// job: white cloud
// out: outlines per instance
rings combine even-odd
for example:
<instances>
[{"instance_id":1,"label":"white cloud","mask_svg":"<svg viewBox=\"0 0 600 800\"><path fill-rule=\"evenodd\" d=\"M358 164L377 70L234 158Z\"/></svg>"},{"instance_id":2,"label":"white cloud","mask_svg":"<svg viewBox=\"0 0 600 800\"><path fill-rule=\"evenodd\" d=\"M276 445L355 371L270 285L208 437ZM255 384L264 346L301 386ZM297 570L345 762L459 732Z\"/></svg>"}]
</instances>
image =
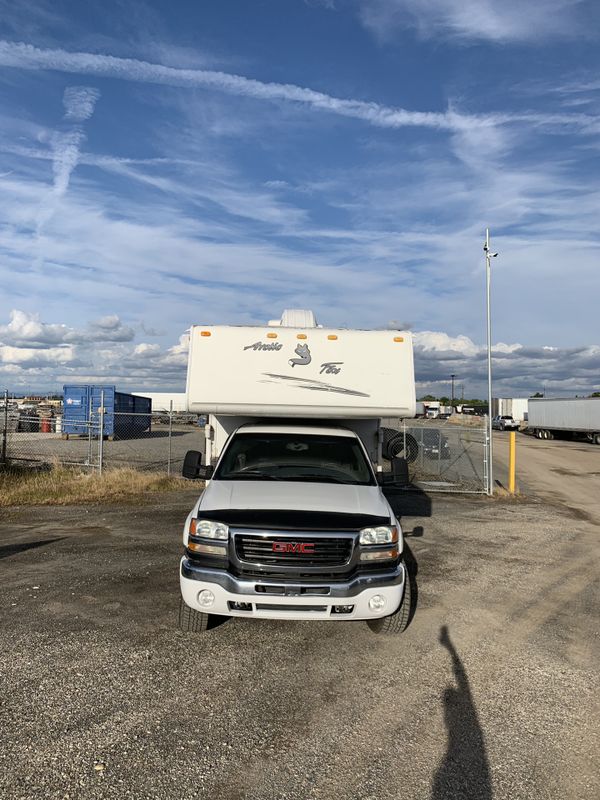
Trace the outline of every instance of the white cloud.
<instances>
[{"instance_id":1,"label":"white cloud","mask_svg":"<svg viewBox=\"0 0 600 800\"><path fill-rule=\"evenodd\" d=\"M552 38L563 38L586 32L583 21L584 0L532 0L528 3L521 0L359 0L361 17L365 25L381 39L390 41L401 29L414 28L422 38L452 38L465 41L486 40L499 43L512 42L529 42Z\"/></svg>"},{"instance_id":2,"label":"white cloud","mask_svg":"<svg viewBox=\"0 0 600 800\"><path fill-rule=\"evenodd\" d=\"M588 394L600 388L600 346L592 345L575 348L548 346L526 347L520 344L495 343L492 347L493 387L495 396L529 396L545 387L548 391L563 396L577 393ZM487 348L483 345L478 345L465 336L452 337L442 332L423 331L414 334L415 350L415 372L421 394L431 391L438 394L447 395L450 375L454 373L456 385L464 387L465 397L484 397L487 378Z\"/></svg>"},{"instance_id":3,"label":"white cloud","mask_svg":"<svg viewBox=\"0 0 600 800\"><path fill-rule=\"evenodd\" d=\"M81 86L66 87L63 97L63 102L65 109L65 119L71 121L82 122L90 118L93 114L96 103L101 93L96 88Z\"/></svg>"},{"instance_id":4,"label":"white cloud","mask_svg":"<svg viewBox=\"0 0 600 800\"><path fill-rule=\"evenodd\" d=\"M135 334L132 328L123 324L117 315L111 315L100 320L94 321L85 329L79 330L63 324L47 323L40 321L40 314L14 309L10 312L10 322L6 325L0 325L0 344L29 348L44 349L61 344L83 344L92 345L97 342L122 342L131 341Z\"/></svg>"}]
</instances>

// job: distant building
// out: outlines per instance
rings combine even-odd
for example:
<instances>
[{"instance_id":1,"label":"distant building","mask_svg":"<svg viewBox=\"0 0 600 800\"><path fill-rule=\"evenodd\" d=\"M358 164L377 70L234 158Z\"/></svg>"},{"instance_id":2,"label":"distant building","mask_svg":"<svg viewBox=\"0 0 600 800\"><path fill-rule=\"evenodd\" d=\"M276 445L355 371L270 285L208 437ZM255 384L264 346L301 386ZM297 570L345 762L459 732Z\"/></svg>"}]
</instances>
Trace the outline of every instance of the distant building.
<instances>
[{"instance_id":1,"label":"distant building","mask_svg":"<svg viewBox=\"0 0 600 800\"><path fill-rule=\"evenodd\" d=\"M149 392L143 391L141 392L133 392L133 396L143 396L152 400L152 410L155 412L168 412L171 408L171 402L173 412L187 412L187 400L185 392L176 393L160 392Z\"/></svg>"}]
</instances>

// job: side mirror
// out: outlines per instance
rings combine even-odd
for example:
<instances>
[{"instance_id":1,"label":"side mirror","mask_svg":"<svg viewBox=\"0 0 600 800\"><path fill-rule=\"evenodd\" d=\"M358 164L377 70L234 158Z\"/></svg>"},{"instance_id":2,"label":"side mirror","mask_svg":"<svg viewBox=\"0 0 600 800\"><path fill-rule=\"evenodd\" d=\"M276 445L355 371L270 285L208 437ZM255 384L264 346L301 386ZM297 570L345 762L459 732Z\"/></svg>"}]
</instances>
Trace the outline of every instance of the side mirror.
<instances>
[{"instance_id":1,"label":"side mirror","mask_svg":"<svg viewBox=\"0 0 600 800\"><path fill-rule=\"evenodd\" d=\"M192 480L201 478L200 471L202 468L202 454L200 451L190 450L185 454L182 470L182 475L184 478Z\"/></svg>"}]
</instances>

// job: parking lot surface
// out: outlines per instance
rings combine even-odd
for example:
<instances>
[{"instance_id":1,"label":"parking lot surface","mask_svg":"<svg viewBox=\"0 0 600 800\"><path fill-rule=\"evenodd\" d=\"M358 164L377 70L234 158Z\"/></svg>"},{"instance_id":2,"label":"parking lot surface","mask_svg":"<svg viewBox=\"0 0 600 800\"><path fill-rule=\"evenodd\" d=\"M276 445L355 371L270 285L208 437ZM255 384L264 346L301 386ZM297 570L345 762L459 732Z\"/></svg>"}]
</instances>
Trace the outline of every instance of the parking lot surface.
<instances>
[{"instance_id":1,"label":"parking lot surface","mask_svg":"<svg viewBox=\"0 0 600 800\"><path fill-rule=\"evenodd\" d=\"M419 591L417 612L406 634L395 638L378 637L363 623L346 623L231 620L201 635L185 635L176 629L181 524L195 496L191 492L126 507L28 509L5 513L0 524L0 797L5 798L210 798L216 800L290 798L432 798L597 798L599 638L598 530L590 521L538 501L501 502L475 498L394 495L415 561Z\"/></svg>"},{"instance_id":2,"label":"parking lot surface","mask_svg":"<svg viewBox=\"0 0 600 800\"><path fill-rule=\"evenodd\" d=\"M600 483L600 447L584 441L543 440L521 433L516 435L517 457L517 477L522 493L533 494L552 503L559 503L567 507L575 514L600 526L600 494L598 490ZM509 432L494 432L494 460L500 465L498 471L501 481L506 482Z\"/></svg>"}]
</instances>

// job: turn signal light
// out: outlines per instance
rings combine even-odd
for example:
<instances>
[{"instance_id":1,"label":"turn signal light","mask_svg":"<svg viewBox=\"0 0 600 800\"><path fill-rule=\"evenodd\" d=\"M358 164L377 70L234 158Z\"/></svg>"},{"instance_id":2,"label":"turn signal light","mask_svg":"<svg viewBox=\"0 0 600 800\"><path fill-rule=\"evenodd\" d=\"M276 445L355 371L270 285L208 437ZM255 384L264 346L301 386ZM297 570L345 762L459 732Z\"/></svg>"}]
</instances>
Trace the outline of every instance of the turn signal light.
<instances>
[{"instance_id":1,"label":"turn signal light","mask_svg":"<svg viewBox=\"0 0 600 800\"><path fill-rule=\"evenodd\" d=\"M226 548L215 545L208 545L191 541L188 541L187 549L192 552L197 553L201 553L226 557Z\"/></svg>"},{"instance_id":2,"label":"turn signal light","mask_svg":"<svg viewBox=\"0 0 600 800\"><path fill-rule=\"evenodd\" d=\"M385 550L368 552L362 552L360 556L360 561L369 561L386 560L393 559L397 558L398 554L397 548L393 548Z\"/></svg>"}]
</instances>

